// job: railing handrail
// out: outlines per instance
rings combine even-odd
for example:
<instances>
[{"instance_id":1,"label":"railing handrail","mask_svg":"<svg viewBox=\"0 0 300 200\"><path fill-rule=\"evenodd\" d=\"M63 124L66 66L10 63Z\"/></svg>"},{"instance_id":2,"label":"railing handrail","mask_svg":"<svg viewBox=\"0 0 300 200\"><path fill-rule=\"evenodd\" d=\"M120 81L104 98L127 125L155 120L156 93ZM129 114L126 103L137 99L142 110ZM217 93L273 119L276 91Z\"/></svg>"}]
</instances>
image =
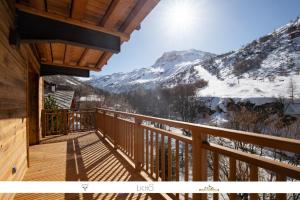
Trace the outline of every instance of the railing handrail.
<instances>
[{"instance_id":1,"label":"railing handrail","mask_svg":"<svg viewBox=\"0 0 300 200\"><path fill-rule=\"evenodd\" d=\"M140 120L150 121L168 125L173 127L182 128L193 131L193 134L206 134L214 136L221 137L238 141L271 148L287 151L300 154L300 140L280 137L276 136L266 135L249 132L241 131L230 129L216 127L205 125L191 123L174 120L166 119L155 117L138 114L119 111L111 110L112 109L96 108L99 110L107 112L110 112L121 115L125 115L131 117L137 118Z\"/></svg>"},{"instance_id":2,"label":"railing handrail","mask_svg":"<svg viewBox=\"0 0 300 200\"><path fill-rule=\"evenodd\" d=\"M50 113L48 115L53 121L53 115L63 119L63 122L67 122L68 126L63 126L66 132L79 130L75 126L75 122L80 125L80 130L85 130L85 124L88 128L93 128L100 133L103 137L108 139L113 146L123 152L127 157L133 161L137 171L144 171L151 179L155 180L170 181L175 179L179 181L179 175L186 181L205 181L208 177L208 171L209 155L212 156L210 161L213 167L213 180L217 181L221 180L219 171L221 158L223 162L228 162L228 175L223 175L222 179L231 181L242 180L259 181L259 168L265 170L264 173L275 172L275 181L284 181L292 179L300 180L300 167L287 161L276 158L265 157L257 152L244 151L238 148L236 150L231 144L230 147L219 145L212 141L207 139L207 135L215 137L228 138L232 145L235 141L257 145L258 149L262 152L262 147L268 147L264 150L269 151L269 148L274 148L280 151L286 151L296 153L300 153L300 140L234 130L210 126L179 121L113 110L104 108L94 108L76 111L60 109L64 112ZM171 128L167 130L155 127L151 123L156 123L190 131L192 135L189 137L179 133L175 130ZM238 175L237 166L240 166L240 162L244 162L249 168L249 177ZM92 123L85 123L85 110L91 116L86 119ZM179 172L180 164L180 156L183 161L184 167L180 167L183 171ZM193 199L200 199L201 194L193 194ZM42 110L42 115L46 120L45 114L46 110ZM257 199L257 195L253 194L251 199ZM190 197L185 193L185 200ZM226 156L225 160L220 156ZM271 179L274 180L272 174ZM176 197L178 200L178 193Z\"/></svg>"}]
</instances>

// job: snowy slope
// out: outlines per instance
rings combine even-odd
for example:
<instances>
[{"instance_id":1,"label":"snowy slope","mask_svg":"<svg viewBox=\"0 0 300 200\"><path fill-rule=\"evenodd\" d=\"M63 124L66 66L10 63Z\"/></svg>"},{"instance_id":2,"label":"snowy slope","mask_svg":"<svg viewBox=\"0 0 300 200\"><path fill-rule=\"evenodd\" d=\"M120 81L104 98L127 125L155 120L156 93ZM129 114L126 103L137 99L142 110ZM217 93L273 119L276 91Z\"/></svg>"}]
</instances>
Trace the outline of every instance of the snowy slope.
<instances>
[{"instance_id":1,"label":"snowy slope","mask_svg":"<svg viewBox=\"0 0 300 200\"><path fill-rule=\"evenodd\" d=\"M291 80L294 83L295 97L300 99L300 18L297 19L267 35L255 40L239 49L222 55L216 55L209 53L195 50L181 51L175 51L166 53L156 61L154 65L148 68L138 69L128 73L117 73L94 79L89 82L94 86L118 93L136 89L140 87L150 89L157 86L162 87L172 87L178 84L187 83L192 83L198 80L204 80L208 81L207 87L198 90L198 95L204 97L210 97L251 99L259 103L263 101L270 101L275 97L283 97L287 98L290 96L289 87Z\"/></svg>"}]
</instances>

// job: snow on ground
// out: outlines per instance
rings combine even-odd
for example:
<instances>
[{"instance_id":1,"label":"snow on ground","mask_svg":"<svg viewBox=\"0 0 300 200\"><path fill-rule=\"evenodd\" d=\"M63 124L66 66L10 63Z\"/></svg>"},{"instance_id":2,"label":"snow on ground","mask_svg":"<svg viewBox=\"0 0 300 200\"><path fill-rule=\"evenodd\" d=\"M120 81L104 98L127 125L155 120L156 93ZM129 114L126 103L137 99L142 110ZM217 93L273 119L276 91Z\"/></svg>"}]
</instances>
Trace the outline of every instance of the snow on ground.
<instances>
[{"instance_id":1,"label":"snow on ground","mask_svg":"<svg viewBox=\"0 0 300 200\"><path fill-rule=\"evenodd\" d=\"M199 96L214 97L239 99L240 100L246 99L253 103L261 104L273 101L276 98L282 97L283 98L290 98L290 83L292 79L294 86L294 92L295 98L300 98L300 75L292 75L288 77L280 76L276 77L272 80L267 79L257 80L250 78L244 78L240 79L234 78L228 78L224 80L220 80L215 76L211 74L200 65L195 67L202 79L208 81L208 86L203 89L200 89L197 94Z\"/></svg>"},{"instance_id":2,"label":"snow on ground","mask_svg":"<svg viewBox=\"0 0 300 200\"><path fill-rule=\"evenodd\" d=\"M99 102L104 101L104 96L92 95L87 95L89 96L84 96L80 97L79 101L82 102L91 101L95 102L95 101Z\"/></svg>"},{"instance_id":3,"label":"snow on ground","mask_svg":"<svg viewBox=\"0 0 300 200\"><path fill-rule=\"evenodd\" d=\"M74 77L78 80L84 82L89 81L93 79L93 77Z\"/></svg>"}]
</instances>

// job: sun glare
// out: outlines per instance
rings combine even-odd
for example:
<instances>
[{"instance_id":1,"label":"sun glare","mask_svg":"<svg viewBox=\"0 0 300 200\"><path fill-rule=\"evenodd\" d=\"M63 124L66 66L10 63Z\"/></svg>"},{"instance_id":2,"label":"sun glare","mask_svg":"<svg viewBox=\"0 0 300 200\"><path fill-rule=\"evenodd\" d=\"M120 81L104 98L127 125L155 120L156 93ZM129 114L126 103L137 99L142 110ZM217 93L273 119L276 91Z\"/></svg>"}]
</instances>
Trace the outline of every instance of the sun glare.
<instances>
[{"instance_id":1,"label":"sun glare","mask_svg":"<svg viewBox=\"0 0 300 200\"><path fill-rule=\"evenodd\" d=\"M191 31L197 22L197 20L199 17L199 11L196 5L196 2L192 0L171 0L173 1L169 1L167 6L165 22L167 27L171 30L169 31L178 32L186 32L186 33Z\"/></svg>"}]
</instances>

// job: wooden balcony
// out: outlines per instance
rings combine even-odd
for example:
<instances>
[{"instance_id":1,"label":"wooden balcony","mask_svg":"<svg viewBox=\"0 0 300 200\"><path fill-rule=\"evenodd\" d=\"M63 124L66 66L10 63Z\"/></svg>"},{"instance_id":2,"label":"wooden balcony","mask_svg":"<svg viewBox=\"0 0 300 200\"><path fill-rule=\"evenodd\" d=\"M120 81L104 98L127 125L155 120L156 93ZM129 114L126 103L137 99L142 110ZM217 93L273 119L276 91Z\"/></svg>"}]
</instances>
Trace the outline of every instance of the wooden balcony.
<instances>
[{"instance_id":1,"label":"wooden balcony","mask_svg":"<svg viewBox=\"0 0 300 200\"><path fill-rule=\"evenodd\" d=\"M24 180L88 180L92 181L103 180L131 181L136 180L171 181L205 181L209 180L218 181L291 181L300 180L300 167L285 160L275 159L264 155L263 150L259 155L254 149L262 149L266 152L286 153L290 156L300 156L300 141L290 139L206 126L128 113L120 112L100 108L87 111L70 111L66 110L52 111L42 111L44 144L56 141L54 143L32 146L30 150L30 167ZM135 197L139 199L162 199L162 196L128 195L109 194L102 195L96 194L87 199L95 198L104 199L118 199ZM208 195L168 194L171 199L207 199ZM81 197L85 199L83 195L65 195L50 195L51 197L64 199ZM17 195L16 199L27 199L41 197L38 195ZM287 199L288 194L276 194L275 199ZM248 194L250 200L258 199L258 194ZM177 132L184 129L191 137L185 136ZM229 199L239 199L237 194L229 194ZM214 194L212 199L219 199L218 195ZM223 145L219 141L224 141Z\"/></svg>"},{"instance_id":2,"label":"wooden balcony","mask_svg":"<svg viewBox=\"0 0 300 200\"><path fill-rule=\"evenodd\" d=\"M124 157L106 141L101 133L93 131L87 131L85 132L74 132L67 135L55 135L44 138L40 145L31 146L29 154L30 156L30 166L25 175L24 181L145 181L146 179L135 170L133 163L129 161ZM16 200L40 199L111 199L164 199L159 195L133 194L18 194L15 197Z\"/></svg>"}]
</instances>

